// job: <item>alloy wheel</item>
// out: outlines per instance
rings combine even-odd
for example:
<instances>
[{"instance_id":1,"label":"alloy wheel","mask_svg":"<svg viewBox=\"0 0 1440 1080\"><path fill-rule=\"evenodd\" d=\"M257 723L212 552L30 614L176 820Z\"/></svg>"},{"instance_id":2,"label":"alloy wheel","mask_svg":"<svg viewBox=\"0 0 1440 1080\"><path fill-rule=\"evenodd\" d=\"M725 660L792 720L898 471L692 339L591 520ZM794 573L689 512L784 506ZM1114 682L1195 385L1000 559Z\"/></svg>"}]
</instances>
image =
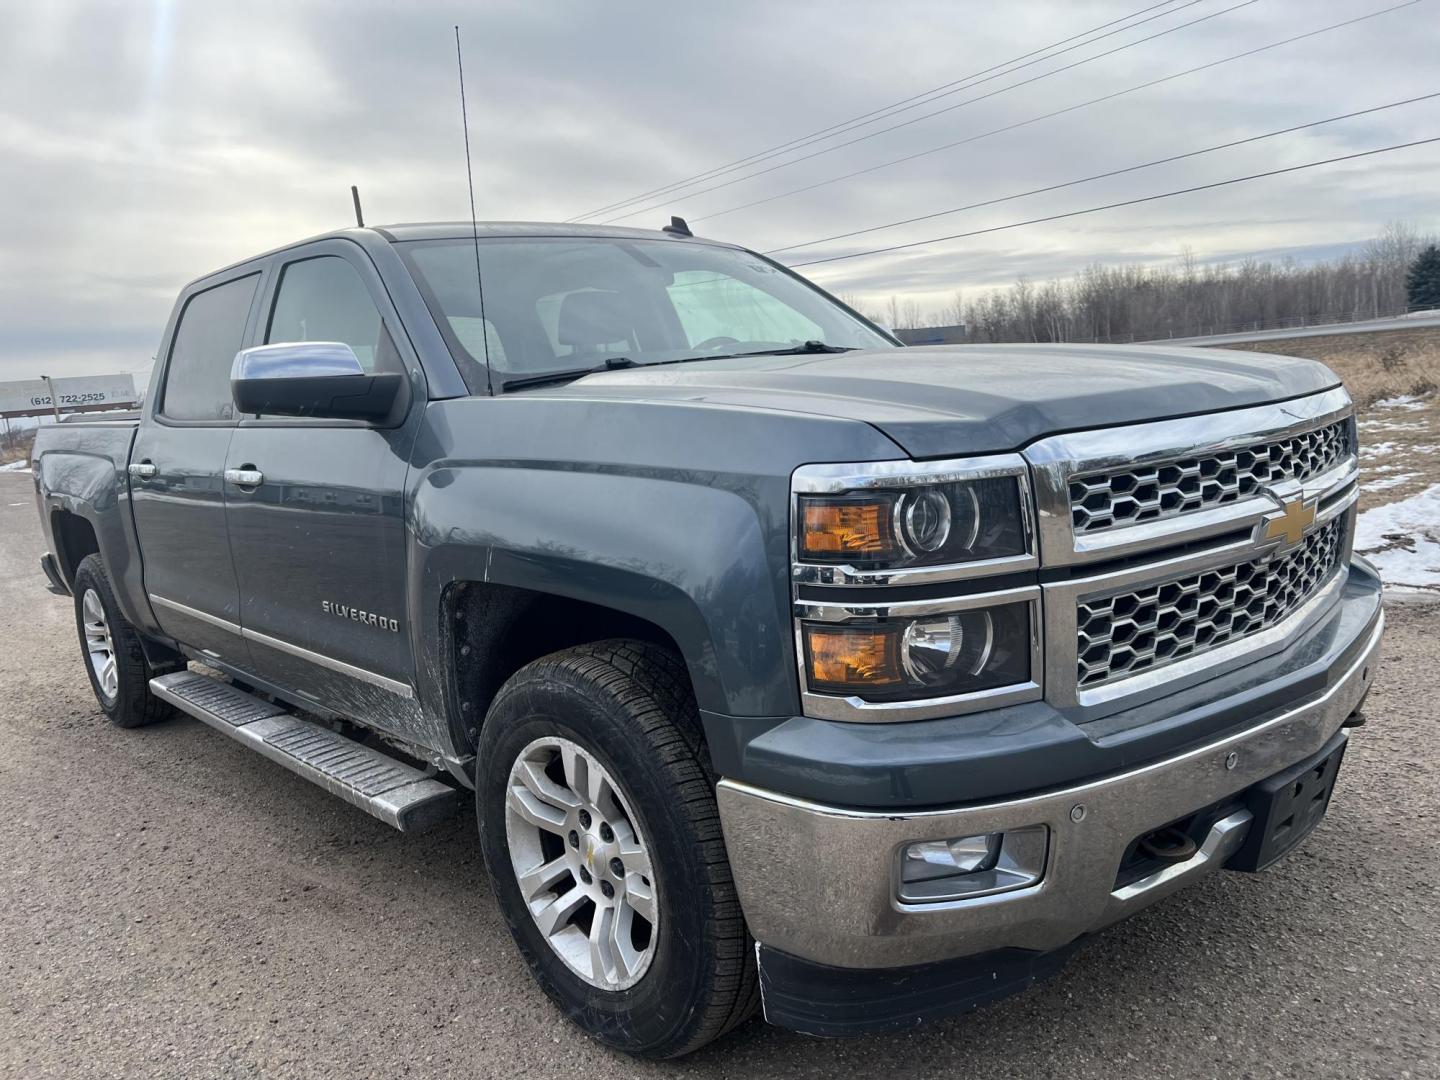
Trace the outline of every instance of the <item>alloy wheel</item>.
<instances>
[{"instance_id":1,"label":"alloy wheel","mask_svg":"<svg viewBox=\"0 0 1440 1080\"><path fill-rule=\"evenodd\" d=\"M86 655L102 694L107 702L114 700L118 694L118 671L114 645L102 601L94 588L86 589L82 599L82 608Z\"/></svg>"},{"instance_id":2,"label":"alloy wheel","mask_svg":"<svg viewBox=\"0 0 1440 1080\"><path fill-rule=\"evenodd\" d=\"M513 762L506 791L506 836L513 870L528 911L553 951L570 970L590 985L615 992L637 984L652 962L658 935L658 901L648 847L622 789L595 757L573 741L554 735L529 742Z\"/></svg>"}]
</instances>

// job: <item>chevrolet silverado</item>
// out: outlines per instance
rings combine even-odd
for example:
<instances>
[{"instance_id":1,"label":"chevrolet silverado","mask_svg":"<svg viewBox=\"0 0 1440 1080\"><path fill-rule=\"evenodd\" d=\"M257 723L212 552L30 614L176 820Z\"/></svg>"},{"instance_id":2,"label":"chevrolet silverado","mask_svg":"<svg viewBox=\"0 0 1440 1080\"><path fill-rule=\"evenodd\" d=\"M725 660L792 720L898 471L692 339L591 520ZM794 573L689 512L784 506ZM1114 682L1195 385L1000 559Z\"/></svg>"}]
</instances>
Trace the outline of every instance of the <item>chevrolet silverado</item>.
<instances>
[{"instance_id":1,"label":"chevrolet silverado","mask_svg":"<svg viewBox=\"0 0 1440 1080\"><path fill-rule=\"evenodd\" d=\"M1216 870L1257 871L1294 848L1321 820L1375 670L1383 620L1376 574L1352 553L1358 457L1351 399L1330 370L1307 359L1183 348L1030 344L910 348L785 267L740 247L694 237L679 219L663 231L538 224L430 224L348 229L251 258L188 284L175 303L142 410L41 428L33 464L51 588L72 595L82 660L102 712L123 728L185 712L400 830L421 828L472 802L491 887L528 968L565 1015L597 1039L637 1055L675 1057L716 1038L759 1009L769 1022L820 1036L900 1029L1020 990L1055 970L1085 937Z\"/></svg>"}]
</instances>

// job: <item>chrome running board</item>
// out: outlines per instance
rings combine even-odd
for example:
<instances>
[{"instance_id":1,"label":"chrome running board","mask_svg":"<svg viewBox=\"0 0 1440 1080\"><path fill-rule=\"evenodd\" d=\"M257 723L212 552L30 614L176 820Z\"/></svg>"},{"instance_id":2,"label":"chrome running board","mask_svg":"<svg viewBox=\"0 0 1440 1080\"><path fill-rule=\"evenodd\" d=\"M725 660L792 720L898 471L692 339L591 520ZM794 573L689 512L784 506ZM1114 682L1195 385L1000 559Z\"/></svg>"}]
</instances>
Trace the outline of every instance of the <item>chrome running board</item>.
<instances>
[{"instance_id":1,"label":"chrome running board","mask_svg":"<svg viewBox=\"0 0 1440 1080\"><path fill-rule=\"evenodd\" d=\"M453 815L459 805L461 793L455 788L414 767L312 721L294 715L284 708L213 677L187 670L153 678L148 686L156 696L401 831L416 831Z\"/></svg>"}]
</instances>

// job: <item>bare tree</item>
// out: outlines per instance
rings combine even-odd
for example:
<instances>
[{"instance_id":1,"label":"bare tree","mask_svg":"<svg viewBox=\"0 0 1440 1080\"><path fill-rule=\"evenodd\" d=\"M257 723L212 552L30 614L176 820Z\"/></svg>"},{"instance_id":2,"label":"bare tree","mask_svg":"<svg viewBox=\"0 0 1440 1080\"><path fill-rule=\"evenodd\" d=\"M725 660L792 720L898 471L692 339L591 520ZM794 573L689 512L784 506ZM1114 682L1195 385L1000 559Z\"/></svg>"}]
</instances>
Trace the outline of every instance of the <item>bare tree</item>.
<instances>
[{"instance_id":1,"label":"bare tree","mask_svg":"<svg viewBox=\"0 0 1440 1080\"><path fill-rule=\"evenodd\" d=\"M838 298L846 305L873 323L881 324L885 323L885 315L871 301L854 293L838 293Z\"/></svg>"},{"instance_id":2,"label":"bare tree","mask_svg":"<svg viewBox=\"0 0 1440 1080\"><path fill-rule=\"evenodd\" d=\"M941 305L937 313L939 325L953 326L963 324L965 320L964 300L962 292L957 289L953 293L950 299Z\"/></svg>"},{"instance_id":3,"label":"bare tree","mask_svg":"<svg viewBox=\"0 0 1440 1080\"><path fill-rule=\"evenodd\" d=\"M1364 254L1378 269L1372 293L1375 309L1388 311L1403 307L1406 301L1405 274L1431 238L1425 237L1410 222L1394 221L1387 224L1382 233L1365 245Z\"/></svg>"},{"instance_id":4,"label":"bare tree","mask_svg":"<svg viewBox=\"0 0 1440 1080\"><path fill-rule=\"evenodd\" d=\"M1012 286L964 302L958 320L947 310L945 321L966 323L974 341L1130 341L1355 319L1402 313L1406 308L1405 273L1429 239L1409 224L1395 223L1358 251L1336 259L1301 265L1292 259L1276 261L1248 259L1236 265L1201 265L1191 250L1183 250L1176 265L1164 267L1090 265L1071 280L1037 284L1023 277Z\"/></svg>"}]
</instances>

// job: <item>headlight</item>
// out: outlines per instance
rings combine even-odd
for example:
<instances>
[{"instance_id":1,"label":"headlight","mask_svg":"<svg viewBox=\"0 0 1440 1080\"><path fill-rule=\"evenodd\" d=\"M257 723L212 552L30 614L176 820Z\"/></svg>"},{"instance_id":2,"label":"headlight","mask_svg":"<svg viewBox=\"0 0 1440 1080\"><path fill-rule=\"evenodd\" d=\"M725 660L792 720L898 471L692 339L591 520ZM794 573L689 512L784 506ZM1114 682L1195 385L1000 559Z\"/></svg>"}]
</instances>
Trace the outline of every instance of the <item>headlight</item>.
<instances>
[{"instance_id":1,"label":"headlight","mask_svg":"<svg viewBox=\"0 0 1440 1080\"><path fill-rule=\"evenodd\" d=\"M939 566L1026 555L1029 547L1027 508L1020 475L1010 475L886 490L869 490L830 494L799 494L797 500L797 554L800 564L842 564L869 571Z\"/></svg>"},{"instance_id":2,"label":"headlight","mask_svg":"<svg viewBox=\"0 0 1440 1080\"><path fill-rule=\"evenodd\" d=\"M975 459L804 465L792 473L792 571L802 703L806 716L844 721L898 721L949 716L1041 698L1040 589L1032 574L1039 568L1027 462L1018 454L999 454ZM981 578L994 578L990 591L974 583ZM963 581L971 586L951 589L945 583Z\"/></svg>"},{"instance_id":3,"label":"headlight","mask_svg":"<svg viewBox=\"0 0 1440 1080\"><path fill-rule=\"evenodd\" d=\"M1031 602L1011 602L944 613L840 623L801 620L801 632L808 687L812 692L853 696L868 702L895 702L970 694L1032 682L1032 651Z\"/></svg>"}]
</instances>

